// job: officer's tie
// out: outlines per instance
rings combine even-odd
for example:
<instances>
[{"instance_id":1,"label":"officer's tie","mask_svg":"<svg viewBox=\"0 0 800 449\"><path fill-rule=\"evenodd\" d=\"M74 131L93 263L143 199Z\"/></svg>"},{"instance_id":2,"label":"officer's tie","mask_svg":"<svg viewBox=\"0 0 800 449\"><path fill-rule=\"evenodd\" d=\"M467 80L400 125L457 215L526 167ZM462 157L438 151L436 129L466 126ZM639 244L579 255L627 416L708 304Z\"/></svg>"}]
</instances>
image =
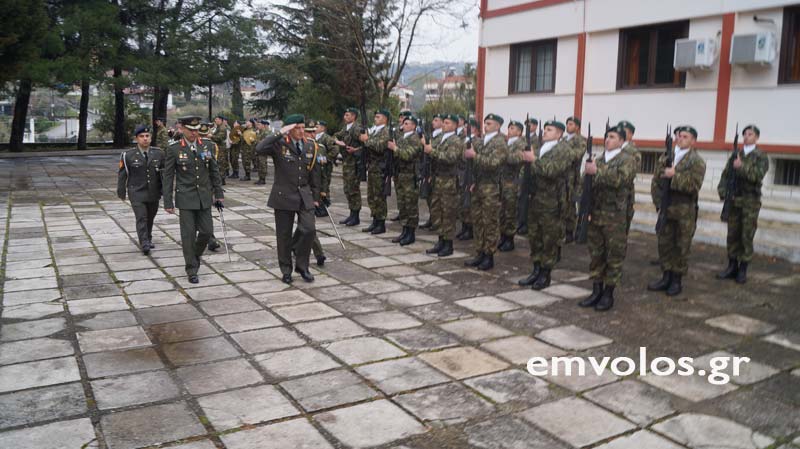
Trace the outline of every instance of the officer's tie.
<instances>
[{"instance_id":1,"label":"officer's tie","mask_svg":"<svg viewBox=\"0 0 800 449\"><path fill-rule=\"evenodd\" d=\"M298 141L299 142L295 142L296 152L298 156L301 156L302 154L302 148L300 142Z\"/></svg>"},{"instance_id":2,"label":"officer's tie","mask_svg":"<svg viewBox=\"0 0 800 449\"><path fill-rule=\"evenodd\" d=\"M146 163L147 166L148 163L148 155L149 151L145 151L143 152Z\"/></svg>"}]
</instances>

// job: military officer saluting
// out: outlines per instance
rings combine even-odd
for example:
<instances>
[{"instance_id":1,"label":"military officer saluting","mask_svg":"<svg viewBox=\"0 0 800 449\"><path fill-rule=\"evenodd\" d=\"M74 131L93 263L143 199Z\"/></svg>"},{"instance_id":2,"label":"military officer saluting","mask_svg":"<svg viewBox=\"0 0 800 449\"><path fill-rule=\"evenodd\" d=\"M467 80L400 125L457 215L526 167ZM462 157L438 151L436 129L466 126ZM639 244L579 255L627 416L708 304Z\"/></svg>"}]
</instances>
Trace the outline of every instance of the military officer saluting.
<instances>
[{"instance_id":1,"label":"military officer saluting","mask_svg":"<svg viewBox=\"0 0 800 449\"><path fill-rule=\"evenodd\" d=\"M147 126L142 125L137 127L135 131L136 147L121 154L119 162L117 193L118 197L124 201L127 193L135 216L137 233L142 253L147 255L154 246L152 242L152 233L153 223L158 210L158 206L162 193L161 171L164 166L164 153L161 149L150 146L151 140L151 131Z\"/></svg>"},{"instance_id":2,"label":"military officer saluting","mask_svg":"<svg viewBox=\"0 0 800 449\"><path fill-rule=\"evenodd\" d=\"M756 125L748 125L742 132L744 143L743 149L738 151L735 159L729 159L723 171L718 187L720 198L724 200L730 193L731 199L727 221L727 250L729 261L728 267L716 276L720 279L735 278L737 283L746 283L747 269L753 254L753 240L756 232L759 212L761 207L761 185L769 167L768 156L758 149L757 144L761 132ZM730 177L735 177L732 183L734 191L728 192Z\"/></svg>"},{"instance_id":3,"label":"military officer saluting","mask_svg":"<svg viewBox=\"0 0 800 449\"><path fill-rule=\"evenodd\" d=\"M309 269L309 259L311 248L315 235L315 217L313 211L319 204L319 166L316 162L316 145L312 139L304 139L305 117L300 114L294 114L286 117L279 134L270 135L256 145L256 154L272 157L275 168L275 177L267 205L274 209L278 257L283 283L292 284L292 251L296 257L294 269L306 282L313 282L314 278ZM294 240L292 232L295 220L297 215L297 229Z\"/></svg>"},{"instance_id":4,"label":"military officer saluting","mask_svg":"<svg viewBox=\"0 0 800 449\"><path fill-rule=\"evenodd\" d=\"M698 195L702 185L707 165L694 148L698 134L694 127L683 126L678 136L678 145L675 149L672 167L666 167L666 158L663 154L659 159L651 184L651 194L657 210L661 209L661 202L664 196L662 179L670 179L669 188L670 202L666 211L666 221L657 234L659 259L663 274L662 278L648 285L648 291L666 291L667 295L673 296L680 294L682 290L682 276L688 272L688 258L694 233L695 234L698 209Z\"/></svg>"},{"instance_id":5,"label":"military officer saluting","mask_svg":"<svg viewBox=\"0 0 800 449\"><path fill-rule=\"evenodd\" d=\"M167 151L163 173L164 195L164 207L167 213L174 214L176 205L180 212L181 242L185 264L185 269L190 283L199 283L197 274L200 266L200 259L213 233L213 225L211 211L212 205L222 208L223 196L220 172L214 155L215 147L212 141L200 138L198 134L201 126L200 117L190 116L179 119L183 129L183 137L172 143ZM173 202L173 187L175 191Z\"/></svg>"}]
</instances>

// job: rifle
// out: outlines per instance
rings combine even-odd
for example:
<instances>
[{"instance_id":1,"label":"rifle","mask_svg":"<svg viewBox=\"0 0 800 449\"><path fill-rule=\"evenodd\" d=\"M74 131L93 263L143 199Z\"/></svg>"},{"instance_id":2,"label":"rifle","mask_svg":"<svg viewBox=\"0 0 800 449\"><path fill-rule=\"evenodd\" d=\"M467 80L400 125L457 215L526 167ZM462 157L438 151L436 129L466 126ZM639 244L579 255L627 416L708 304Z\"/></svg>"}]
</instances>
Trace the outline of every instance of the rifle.
<instances>
[{"instance_id":1,"label":"rifle","mask_svg":"<svg viewBox=\"0 0 800 449\"><path fill-rule=\"evenodd\" d=\"M661 185L660 189L661 195L658 213L658 217L655 228L656 232L659 232L665 224L667 219L667 211L671 203L671 178L662 178L660 181ZM674 155L673 150L673 142L671 126L668 124L667 133L665 140L665 167L668 168L672 167Z\"/></svg>"},{"instance_id":2,"label":"rifle","mask_svg":"<svg viewBox=\"0 0 800 449\"><path fill-rule=\"evenodd\" d=\"M471 159L466 162L466 167L464 177L464 194L462 207L469 208L471 204L471 189L474 183L473 164L473 160ZM472 148L472 143L471 124L468 119L466 126L466 133L467 137L466 144L466 149Z\"/></svg>"},{"instance_id":3,"label":"rifle","mask_svg":"<svg viewBox=\"0 0 800 449\"><path fill-rule=\"evenodd\" d=\"M587 242L588 226L590 219L592 198L593 194L592 189L593 175L584 175L583 188L582 195L580 200L579 209L577 220L577 228L575 240L577 244L584 244ZM588 156L587 162L592 162L592 146L591 123L588 126L588 134L586 148L586 152Z\"/></svg>"},{"instance_id":4,"label":"rifle","mask_svg":"<svg viewBox=\"0 0 800 449\"><path fill-rule=\"evenodd\" d=\"M735 193L737 188L736 177L736 172L733 168L733 163L739 155L738 145L739 129L737 122L736 129L736 133L733 144L733 149L728 164L730 168L728 174L725 196L720 218L722 222L727 222Z\"/></svg>"},{"instance_id":5,"label":"rifle","mask_svg":"<svg viewBox=\"0 0 800 449\"><path fill-rule=\"evenodd\" d=\"M387 148L384 153L386 159L383 177L383 181L382 196L385 198L391 196L392 178L394 171L394 152ZM389 117L387 125L389 129L390 139L391 141L395 141L395 131L393 127L391 117Z\"/></svg>"},{"instance_id":6,"label":"rifle","mask_svg":"<svg viewBox=\"0 0 800 449\"><path fill-rule=\"evenodd\" d=\"M607 120L605 126L605 131L607 132L610 128L610 117L607 117Z\"/></svg>"},{"instance_id":7,"label":"rifle","mask_svg":"<svg viewBox=\"0 0 800 449\"><path fill-rule=\"evenodd\" d=\"M532 181L531 162L524 162L523 179L519 194L518 215L518 229L522 229L527 227L529 201L530 189L532 185ZM530 118L528 113L525 122L525 132L526 146L525 151L532 151L531 145L530 126Z\"/></svg>"},{"instance_id":8,"label":"rifle","mask_svg":"<svg viewBox=\"0 0 800 449\"><path fill-rule=\"evenodd\" d=\"M431 177L431 163L429 155L423 151L422 154L422 165L420 174L419 195L420 199L427 199L430 197L432 188ZM421 128L420 137L424 137L426 143L430 143L430 137L432 133L429 133L427 128L430 124L428 121L423 119Z\"/></svg>"},{"instance_id":9,"label":"rifle","mask_svg":"<svg viewBox=\"0 0 800 449\"><path fill-rule=\"evenodd\" d=\"M356 159L356 169L358 177L360 182L364 182L367 181L367 169L369 154L366 150L362 144L360 149L354 152ZM361 134L368 134L367 126L366 115L361 113Z\"/></svg>"}]
</instances>

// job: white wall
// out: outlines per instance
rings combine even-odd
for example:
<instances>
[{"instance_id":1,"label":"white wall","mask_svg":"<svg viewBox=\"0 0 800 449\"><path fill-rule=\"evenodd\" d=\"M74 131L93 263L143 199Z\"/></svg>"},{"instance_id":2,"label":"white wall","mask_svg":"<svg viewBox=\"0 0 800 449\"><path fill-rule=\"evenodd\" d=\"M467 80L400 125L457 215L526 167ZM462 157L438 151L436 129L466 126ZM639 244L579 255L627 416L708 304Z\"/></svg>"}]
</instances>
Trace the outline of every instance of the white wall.
<instances>
[{"instance_id":1,"label":"white wall","mask_svg":"<svg viewBox=\"0 0 800 449\"><path fill-rule=\"evenodd\" d=\"M578 47L578 39L576 36L559 38L557 44L555 83L555 94L570 94L574 96L575 92L576 74Z\"/></svg>"},{"instance_id":2,"label":"white wall","mask_svg":"<svg viewBox=\"0 0 800 449\"><path fill-rule=\"evenodd\" d=\"M489 19L482 21L480 45L484 47L491 47L569 35L577 35L583 31L583 2L576 1L543 8L539 8Z\"/></svg>"},{"instance_id":3,"label":"white wall","mask_svg":"<svg viewBox=\"0 0 800 449\"><path fill-rule=\"evenodd\" d=\"M505 119L506 123L511 119L523 121L528 113L533 118L539 119L543 121L551 120L554 116L562 121L573 114L574 99L574 95L538 94L531 95L515 95L510 97L490 99L486 99L484 103L484 115L492 112L501 116Z\"/></svg>"},{"instance_id":4,"label":"white wall","mask_svg":"<svg viewBox=\"0 0 800 449\"><path fill-rule=\"evenodd\" d=\"M587 34L585 69L584 80L584 89L585 93L610 93L616 91L619 38L619 33L617 29L612 31Z\"/></svg>"},{"instance_id":5,"label":"white wall","mask_svg":"<svg viewBox=\"0 0 800 449\"><path fill-rule=\"evenodd\" d=\"M484 93L485 98L504 97L508 96L509 73L510 67L510 46L488 48L486 54Z\"/></svg>"}]
</instances>

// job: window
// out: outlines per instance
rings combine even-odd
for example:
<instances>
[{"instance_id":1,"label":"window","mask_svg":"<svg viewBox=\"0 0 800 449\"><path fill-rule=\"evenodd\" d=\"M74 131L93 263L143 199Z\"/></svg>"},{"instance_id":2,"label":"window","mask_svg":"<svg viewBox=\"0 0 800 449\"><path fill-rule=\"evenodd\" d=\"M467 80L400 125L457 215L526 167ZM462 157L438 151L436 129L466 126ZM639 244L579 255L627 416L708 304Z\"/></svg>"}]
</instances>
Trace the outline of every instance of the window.
<instances>
[{"instance_id":1,"label":"window","mask_svg":"<svg viewBox=\"0 0 800 449\"><path fill-rule=\"evenodd\" d=\"M555 81L556 53L557 40L549 40L515 45L511 47L511 55L509 89L509 93L553 92Z\"/></svg>"},{"instance_id":2,"label":"window","mask_svg":"<svg viewBox=\"0 0 800 449\"><path fill-rule=\"evenodd\" d=\"M779 83L783 84L792 83L800 83L800 7L796 7L798 6L784 9L783 35L781 47L780 62Z\"/></svg>"},{"instance_id":3,"label":"window","mask_svg":"<svg viewBox=\"0 0 800 449\"><path fill-rule=\"evenodd\" d=\"M651 174L655 173L656 164L659 158L662 153L658 152L648 151L641 151L641 165L638 170L638 173Z\"/></svg>"},{"instance_id":4,"label":"window","mask_svg":"<svg viewBox=\"0 0 800 449\"><path fill-rule=\"evenodd\" d=\"M776 166L774 182L775 185L796 186L800 186L800 160L786 159L776 159Z\"/></svg>"},{"instance_id":5,"label":"window","mask_svg":"<svg viewBox=\"0 0 800 449\"><path fill-rule=\"evenodd\" d=\"M682 21L620 30L620 38L618 72L618 89L684 87L686 78L685 72L676 71L673 67L675 40L688 37L689 21Z\"/></svg>"}]
</instances>

